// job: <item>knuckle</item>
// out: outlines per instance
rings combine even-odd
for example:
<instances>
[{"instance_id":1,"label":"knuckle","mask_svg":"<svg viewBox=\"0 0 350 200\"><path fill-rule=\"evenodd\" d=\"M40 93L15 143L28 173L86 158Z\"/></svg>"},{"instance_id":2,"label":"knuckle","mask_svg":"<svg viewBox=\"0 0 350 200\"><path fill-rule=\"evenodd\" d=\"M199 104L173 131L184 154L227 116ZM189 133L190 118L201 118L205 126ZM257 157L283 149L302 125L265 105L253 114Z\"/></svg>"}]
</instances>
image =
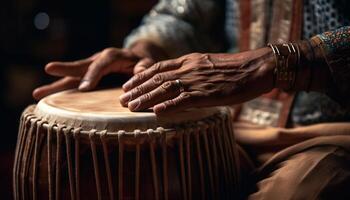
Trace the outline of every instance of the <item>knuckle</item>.
<instances>
[{"instance_id":1,"label":"knuckle","mask_svg":"<svg viewBox=\"0 0 350 200\"><path fill-rule=\"evenodd\" d=\"M163 104L167 107L172 106L176 106L177 104L175 100L172 99L167 101Z\"/></svg>"},{"instance_id":2,"label":"knuckle","mask_svg":"<svg viewBox=\"0 0 350 200\"><path fill-rule=\"evenodd\" d=\"M209 59L209 54L208 53L204 53L199 56L201 59Z\"/></svg>"},{"instance_id":3,"label":"knuckle","mask_svg":"<svg viewBox=\"0 0 350 200\"><path fill-rule=\"evenodd\" d=\"M165 90L174 90L176 88L176 84L175 81L168 81L164 83L160 86Z\"/></svg>"},{"instance_id":4,"label":"knuckle","mask_svg":"<svg viewBox=\"0 0 350 200\"><path fill-rule=\"evenodd\" d=\"M162 64L161 62L158 62L154 64L152 68L152 72L155 73L156 73L160 72Z\"/></svg>"},{"instance_id":5,"label":"knuckle","mask_svg":"<svg viewBox=\"0 0 350 200\"><path fill-rule=\"evenodd\" d=\"M143 94L144 90L143 86L139 85L141 86L136 87L135 93L138 94Z\"/></svg>"},{"instance_id":6,"label":"knuckle","mask_svg":"<svg viewBox=\"0 0 350 200\"><path fill-rule=\"evenodd\" d=\"M156 74L153 78L153 83L158 84L163 83L164 79L164 78L163 74Z\"/></svg>"},{"instance_id":7,"label":"knuckle","mask_svg":"<svg viewBox=\"0 0 350 200\"><path fill-rule=\"evenodd\" d=\"M143 72L135 74L134 79L135 81L139 81L143 80L144 76L145 76Z\"/></svg>"},{"instance_id":8,"label":"knuckle","mask_svg":"<svg viewBox=\"0 0 350 200\"><path fill-rule=\"evenodd\" d=\"M196 57L199 57L203 54L196 52L192 53L191 53L186 56L191 57L193 58Z\"/></svg>"},{"instance_id":9,"label":"knuckle","mask_svg":"<svg viewBox=\"0 0 350 200\"><path fill-rule=\"evenodd\" d=\"M150 93L148 93L144 94L141 98L142 103L143 102L151 100L152 96Z\"/></svg>"},{"instance_id":10,"label":"knuckle","mask_svg":"<svg viewBox=\"0 0 350 200\"><path fill-rule=\"evenodd\" d=\"M180 98L184 100L190 99L192 96L191 94L187 92L184 92L180 94Z\"/></svg>"},{"instance_id":11,"label":"knuckle","mask_svg":"<svg viewBox=\"0 0 350 200\"><path fill-rule=\"evenodd\" d=\"M117 54L118 53L117 49L110 47L111 48L107 48L103 50L102 54L105 56L113 56Z\"/></svg>"}]
</instances>

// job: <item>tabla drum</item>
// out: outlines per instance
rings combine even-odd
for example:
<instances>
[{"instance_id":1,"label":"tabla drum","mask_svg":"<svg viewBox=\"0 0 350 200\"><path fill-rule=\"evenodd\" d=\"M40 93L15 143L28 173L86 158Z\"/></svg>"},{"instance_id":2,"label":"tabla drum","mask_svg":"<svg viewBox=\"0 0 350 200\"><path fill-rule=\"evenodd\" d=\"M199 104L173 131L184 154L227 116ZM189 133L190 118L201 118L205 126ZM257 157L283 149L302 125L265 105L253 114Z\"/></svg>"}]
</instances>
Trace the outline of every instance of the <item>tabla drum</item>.
<instances>
[{"instance_id":1,"label":"tabla drum","mask_svg":"<svg viewBox=\"0 0 350 200\"><path fill-rule=\"evenodd\" d=\"M29 106L22 114L16 150L13 181L14 195L15 199L154 199L231 199L236 196L238 188L237 154L233 136L229 109L225 107L218 107L190 110L164 117L158 117L152 112L131 112L119 104L118 96L123 92L119 89L106 89L96 91L81 93L75 90L70 90L54 94L43 99L36 105Z\"/></svg>"}]
</instances>

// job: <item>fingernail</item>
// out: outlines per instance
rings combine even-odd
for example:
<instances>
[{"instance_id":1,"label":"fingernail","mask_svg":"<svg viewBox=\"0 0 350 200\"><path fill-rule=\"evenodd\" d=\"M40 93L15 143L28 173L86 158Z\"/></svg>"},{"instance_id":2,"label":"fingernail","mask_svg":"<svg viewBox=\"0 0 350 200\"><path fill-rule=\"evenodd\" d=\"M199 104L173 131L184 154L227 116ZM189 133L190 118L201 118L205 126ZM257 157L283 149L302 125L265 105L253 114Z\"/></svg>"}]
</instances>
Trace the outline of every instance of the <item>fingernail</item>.
<instances>
[{"instance_id":1,"label":"fingernail","mask_svg":"<svg viewBox=\"0 0 350 200\"><path fill-rule=\"evenodd\" d=\"M131 111L135 111L139 108L141 103L140 99L136 99L128 103L128 107Z\"/></svg>"},{"instance_id":2,"label":"fingernail","mask_svg":"<svg viewBox=\"0 0 350 200\"><path fill-rule=\"evenodd\" d=\"M166 108L164 104L163 103L161 104L156 105L153 107L153 111L157 114L161 113L164 109L165 111L165 107Z\"/></svg>"},{"instance_id":3,"label":"fingernail","mask_svg":"<svg viewBox=\"0 0 350 200\"><path fill-rule=\"evenodd\" d=\"M90 83L90 81L85 80L81 82L78 89L83 91L89 89Z\"/></svg>"},{"instance_id":4,"label":"fingernail","mask_svg":"<svg viewBox=\"0 0 350 200\"><path fill-rule=\"evenodd\" d=\"M128 81L122 85L122 88L126 91L128 91L131 87L132 80L131 82L130 80Z\"/></svg>"},{"instance_id":5,"label":"fingernail","mask_svg":"<svg viewBox=\"0 0 350 200\"><path fill-rule=\"evenodd\" d=\"M119 98L122 103L128 103L130 101L131 95L128 91L127 93L122 94Z\"/></svg>"}]
</instances>

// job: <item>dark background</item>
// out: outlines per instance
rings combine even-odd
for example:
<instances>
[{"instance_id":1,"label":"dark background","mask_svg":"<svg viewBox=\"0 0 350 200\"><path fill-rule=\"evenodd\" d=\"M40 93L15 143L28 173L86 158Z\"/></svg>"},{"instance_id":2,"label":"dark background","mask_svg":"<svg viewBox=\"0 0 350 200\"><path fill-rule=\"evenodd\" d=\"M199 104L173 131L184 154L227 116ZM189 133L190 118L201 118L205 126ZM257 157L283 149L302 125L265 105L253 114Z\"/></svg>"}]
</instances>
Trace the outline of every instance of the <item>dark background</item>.
<instances>
[{"instance_id":1,"label":"dark background","mask_svg":"<svg viewBox=\"0 0 350 200\"><path fill-rule=\"evenodd\" d=\"M0 102L1 129L0 142L0 199L12 199L11 177L14 152L20 115L24 108L29 105L35 103L31 95L33 89L40 85L51 82L53 78L46 75L43 70L46 63L55 60L66 61L80 59L91 55L109 46L121 47L125 36L135 27L139 24L142 17L156 2L156 0L43 0L6 0L0 2L0 91L1 95ZM49 24L45 23L49 18Z\"/></svg>"}]
</instances>

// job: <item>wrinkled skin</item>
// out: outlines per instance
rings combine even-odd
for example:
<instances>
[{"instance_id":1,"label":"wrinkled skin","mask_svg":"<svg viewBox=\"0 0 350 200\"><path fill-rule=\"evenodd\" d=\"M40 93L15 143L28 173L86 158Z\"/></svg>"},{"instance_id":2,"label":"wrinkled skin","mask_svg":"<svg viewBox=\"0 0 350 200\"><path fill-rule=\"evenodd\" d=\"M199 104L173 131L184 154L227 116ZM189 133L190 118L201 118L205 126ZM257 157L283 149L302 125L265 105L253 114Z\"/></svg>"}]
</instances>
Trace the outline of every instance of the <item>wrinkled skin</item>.
<instances>
[{"instance_id":1,"label":"wrinkled skin","mask_svg":"<svg viewBox=\"0 0 350 200\"><path fill-rule=\"evenodd\" d=\"M33 96L38 99L55 92L77 87L82 91L93 90L102 77L111 73L136 74L122 86L126 93L119 97L122 105L127 107L132 111L139 111L153 107L154 112L158 115L176 112L189 108L224 105L241 103L250 100L267 92L274 88L284 89L282 85L273 83L274 70L276 66L272 50L267 47L235 54L227 53L208 54L196 53L188 54L176 59L164 60L167 56L162 49L146 41L141 41L129 49L123 49L109 48L88 58L79 61L69 62L51 62L45 68L48 74L64 78L51 84L40 87L33 92ZM305 41L301 41L299 45L301 50L301 61L294 90L299 91L305 90L310 84L310 68L304 66L313 66L313 77L310 89L312 91L325 92L331 82L330 73L322 54L321 49L316 46L314 50L316 55L315 59L311 59L311 53ZM180 80L180 84L175 80Z\"/></svg>"},{"instance_id":2,"label":"wrinkled skin","mask_svg":"<svg viewBox=\"0 0 350 200\"><path fill-rule=\"evenodd\" d=\"M160 48L147 41L140 41L130 48L126 49L111 48L107 48L102 51L95 54L90 57L81 60L70 62L51 62L46 65L45 70L47 73L53 76L62 77L61 79L50 84L39 87L33 91L33 97L38 100L50 94L64 90L78 87L80 91L87 91L95 88L102 77L108 74L115 73L121 73L131 75L142 71L149 67L158 60L162 59L167 56Z\"/></svg>"},{"instance_id":3,"label":"wrinkled skin","mask_svg":"<svg viewBox=\"0 0 350 200\"><path fill-rule=\"evenodd\" d=\"M193 53L176 59L159 62L144 71L137 74L124 84L123 89L127 92L120 97L121 105L128 106L131 111L138 111L153 107L155 114L166 114L179 111L188 108L235 104L249 100L269 91L273 88L273 70L275 65L273 54L270 48L261 48L261 49L235 54L207 54ZM180 93L180 86L176 81L177 79L181 81L184 91Z\"/></svg>"}]
</instances>

